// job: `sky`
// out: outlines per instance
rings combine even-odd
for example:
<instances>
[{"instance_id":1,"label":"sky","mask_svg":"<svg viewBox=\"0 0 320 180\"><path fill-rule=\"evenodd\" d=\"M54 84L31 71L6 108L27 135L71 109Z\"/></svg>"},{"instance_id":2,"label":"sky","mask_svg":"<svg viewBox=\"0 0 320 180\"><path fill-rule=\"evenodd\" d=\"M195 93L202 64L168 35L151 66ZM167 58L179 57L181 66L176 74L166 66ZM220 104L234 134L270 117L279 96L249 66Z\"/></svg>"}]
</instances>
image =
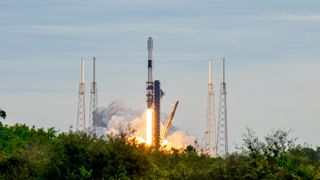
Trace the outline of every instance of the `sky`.
<instances>
[{"instance_id":1,"label":"sky","mask_svg":"<svg viewBox=\"0 0 320 180\"><path fill-rule=\"evenodd\" d=\"M84 57L86 66L86 99L88 105L91 77L91 57L97 57L97 75L99 107L105 107L114 100L118 99L131 108L145 108L145 84L147 77L147 37L152 36L154 40L154 78L161 80L161 85L166 94L162 102L162 112L170 113L171 105L175 100L181 100L174 120L175 125L202 140L205 127L206 115L208 68L208 59L213 58L215 97L218 101L221 78L221 58L226 57L226 69L228 114L229 146L234 150L236 146L241 144L241 137L247 127L253 128L260 137L270 133L272 129L292 130L291 137L298 137L298 143L307 143L314 146L320 145L319 133L320 119L319 103L320 99L320 53L319 49L320 39L320 0L270 0L266 1L246 0L241 1L237 0L162 0L156 1L138 0L134 1L126 0L121 1L81 0L75 1L13 0L7 1L1 0L0 8L0 108L6 110L8 117L2 121L6 124L23 123L45 128L54 127L61 132L66 131L76 123L78 89L80 78L80 59Z\"/></svg>"}]
</instances>

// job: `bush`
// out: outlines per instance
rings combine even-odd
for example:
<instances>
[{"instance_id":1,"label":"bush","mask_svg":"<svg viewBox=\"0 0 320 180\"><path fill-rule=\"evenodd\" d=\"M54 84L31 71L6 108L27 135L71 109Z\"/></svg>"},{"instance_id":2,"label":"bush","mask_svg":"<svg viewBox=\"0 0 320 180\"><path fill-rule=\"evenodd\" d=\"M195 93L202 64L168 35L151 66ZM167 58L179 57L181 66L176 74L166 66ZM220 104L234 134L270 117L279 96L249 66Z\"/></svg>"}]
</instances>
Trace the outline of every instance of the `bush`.
<instances>
[{"instance_id":1,"label":"bush","mask_svg":"<svg viewBox=\"0 0 320 180\"><path fill-rule=\"evenodd\" d=\"M308 146L294 145L294 139L289 138L289 132L279 131L274 131L261 142L251 129L243 137L243 142L240 152L234 153L225 158L211 158L204 154L198 154L192 146L188 146L184 149L174 149L170 151L156 150L134 142L128 142L125 134L104 138L98 138L87 134L70 132L58 134L53 128L46 130L42 129L30 128L24 125L5 126L0 123L0 179L200 179L314 179L320 179L320 148L314 149Z\"/></svg>"}]
</instances>

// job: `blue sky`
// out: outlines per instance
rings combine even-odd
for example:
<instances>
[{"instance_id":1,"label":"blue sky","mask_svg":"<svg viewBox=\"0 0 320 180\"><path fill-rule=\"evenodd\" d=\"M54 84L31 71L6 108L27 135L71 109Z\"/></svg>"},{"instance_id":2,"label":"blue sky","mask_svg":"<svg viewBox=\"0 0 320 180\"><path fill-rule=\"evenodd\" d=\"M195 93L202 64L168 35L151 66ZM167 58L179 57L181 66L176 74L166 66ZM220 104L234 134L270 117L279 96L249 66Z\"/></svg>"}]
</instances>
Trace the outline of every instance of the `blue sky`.
<instances>
[{"instance_id":1,"label":"blue sky","mask_svg":"<svg viewBox=\"0 0 320 180\"><path fill-rule=\"evenodd\" d=\"M97 74L99 98L99 106L106 106L115 99L120 99L131 108L140 108L145 106L145 84L147 72L146 65L147 54L146 43L148 37L152 36L154 40L155 78L160 79L166 96L162 104L163 111L169 112L171 103L179 98L180 102L174 123L178 126L201 139L205 124L207 80L207 59L212 57L214 61L215 91L219 93L221 57L227 57L227 82L229 117L230 146L234 147L235 143L240 144L241 135L247 126L256 130L258 135L266 135L272 128L293 129L293 136L299 137L299 143L307 142L314 145L320 145L318 128L320 124L319 101L320 53L319 48L320 38L318 34L320 27L320 2L316 0L299 0L237 1L207 0L194 1L188 0L138 1L67 1L63 0L51 1L36 0L24 1L0 1L0 81L0 106L8 112L8 118L4 121L9 124L20 123L42 127L55 127L63 132L76 123L77 97L81 56L85 58L88 66L93 56L97 57ZM86 66L86 81L90 82L90 67Z\"/></svg>"}]
</instances>

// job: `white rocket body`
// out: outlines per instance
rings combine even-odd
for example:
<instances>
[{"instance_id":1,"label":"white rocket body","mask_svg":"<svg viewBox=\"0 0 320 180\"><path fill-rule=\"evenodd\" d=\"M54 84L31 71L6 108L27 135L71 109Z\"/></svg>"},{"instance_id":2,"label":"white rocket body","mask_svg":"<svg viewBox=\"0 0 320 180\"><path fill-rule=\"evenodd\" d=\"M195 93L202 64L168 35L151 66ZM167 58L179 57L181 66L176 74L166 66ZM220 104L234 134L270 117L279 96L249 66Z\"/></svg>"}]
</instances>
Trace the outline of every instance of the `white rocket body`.
<instances>
[{"instance_id":1,"label":"white rocket body","mask_svg":"<svg viewBox=\"0 0 320 180\"><path fill-rule=\"evenodd\" d=\"M153 43L153 39L150 37L149 37L147 42L148 56L148 77L146 85L146 93L147 101L146 99L147 105L147 109L152 108L153 102L153 98L154 86L152 74L152 59Z\"/></svg>"}]
</instances>

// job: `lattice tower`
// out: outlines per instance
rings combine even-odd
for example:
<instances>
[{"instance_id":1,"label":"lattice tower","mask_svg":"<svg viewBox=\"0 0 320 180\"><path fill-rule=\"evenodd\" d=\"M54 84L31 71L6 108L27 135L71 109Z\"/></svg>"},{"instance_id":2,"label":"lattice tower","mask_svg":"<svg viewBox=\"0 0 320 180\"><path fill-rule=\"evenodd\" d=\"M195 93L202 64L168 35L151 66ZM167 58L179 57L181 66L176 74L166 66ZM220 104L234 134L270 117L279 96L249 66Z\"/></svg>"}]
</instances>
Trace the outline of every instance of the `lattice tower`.
<instances>
[{"instance_id":1,"label":"lattice tower","mask_svg":"<svg viewBox=\"0 0 320 180\"><path fill-rule=\"evenodd\" d=\"M205 153L206 153L212 157L216 157L216 128L215 113L214 92L214 88L212 80L212 61L213 60L209 59L209 78L208 87L207 106L207 118L206 122L205 141L205 148L204 146Z\"/></svg>"},{"instance_id":2,"label":"lattice tower","mask_svg":"<svg viewBox=\"0 0 320 180\"><path fill-rule=\"evenodd\" d=\"M223 75L220 92L219 108L218 121L218 125L217 144L217 150L218 156L224 157L228 156L228 134L227 107L227 99L226 94L227 94L226 90L225 73L225 59L223 59Z\"/></svg>"},{"instance_id":3,"label":"lattice tower","mask_svg":"<svg viewBox=\"0 0 320 180\"><path fill-rule=\"evenodd\" d=\"M98 95L97 90L96 73L96 60L94 56L93 61L93 80L91 84L90 99L90 107L89 120L89 124L91 127L91 131L93 134L100 135L99 129L98 116L97 107L98 109Z\"/></svg>"},{"instance_id":4,"label":"lattice tower","mask_svg":"<svg viewBox=\"0 0 320 180\"><path fill-rule=\"evenodd\" d=\"M85 109L85 91L84 74L84 61L85 60L81 59L81 81L79 85L78 102L77 120L76 126L76 130L77 132L80 131L86 132L86 126Z\"/></svg>"}]
</instances>

